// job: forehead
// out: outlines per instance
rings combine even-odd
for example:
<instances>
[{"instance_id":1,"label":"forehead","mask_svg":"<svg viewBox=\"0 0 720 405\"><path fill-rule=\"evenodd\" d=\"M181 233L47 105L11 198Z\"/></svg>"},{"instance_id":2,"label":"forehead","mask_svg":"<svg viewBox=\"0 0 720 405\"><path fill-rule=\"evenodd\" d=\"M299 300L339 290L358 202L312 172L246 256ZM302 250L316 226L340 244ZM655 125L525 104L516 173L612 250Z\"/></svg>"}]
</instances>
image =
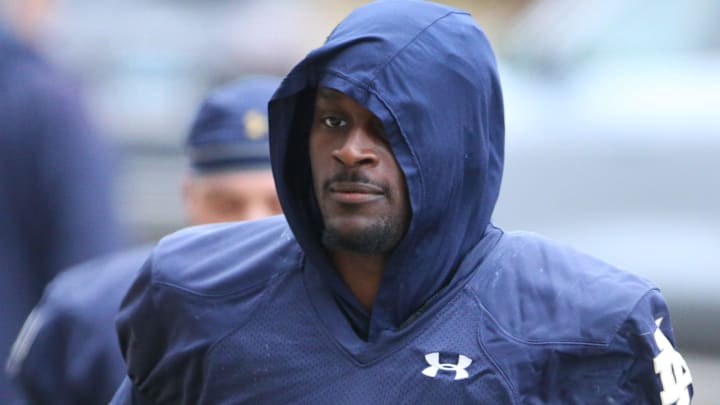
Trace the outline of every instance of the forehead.
<instances>
[{"instance_id":1,"label":"forehead","mask_svg":"<svg viewBox=\"0 0 720 405\"><path fill-rule=\"evenodd\" d=\"M375 114L353 98L340 91L325 87L319 87L316 94L315 111L329 109L342 111L344 113L348 113L360 119L371 121L376 126L383 128L381 120Z\"/></svg>"},{"instance_id":2,"label":"forehead","mask_svg":"<svg viewBox=\"0 0 720 405\"><path fill-rule=\"evenodd\" d=\"M248 193L250 194L268 189L274 190L274 183L272 173L269 169L259 169L257 170L244 170L230 171L197 175L194 176L194 181L206 190L222 190L227 192L240 193Z\"/></svg>"},{"instance_id":3,"label":"forehead","mask_svg":"<svg viewBox=\"0 0 720 405\"><path fill-rule=\"evenodd\" d=\"M319 87L317 91L316 100L319 101L340 101L343 97L350 98L339 91L330 88L324 87Z\"/></svg>"},{"instance_id":4,"label":"forehead","mask_svg":"<svg viewBox=\"0 0 720 405\"><path fill-rule=\"evenodd\" d=\"M334 108L340 107L339 108L355 110L361 110L366 111L369 115L371 112L363 105L350 96L340 91L331 88L323 87L319 87L316 93L315 104L321 107L330 106Z\"/></svg>"}]
</instances>

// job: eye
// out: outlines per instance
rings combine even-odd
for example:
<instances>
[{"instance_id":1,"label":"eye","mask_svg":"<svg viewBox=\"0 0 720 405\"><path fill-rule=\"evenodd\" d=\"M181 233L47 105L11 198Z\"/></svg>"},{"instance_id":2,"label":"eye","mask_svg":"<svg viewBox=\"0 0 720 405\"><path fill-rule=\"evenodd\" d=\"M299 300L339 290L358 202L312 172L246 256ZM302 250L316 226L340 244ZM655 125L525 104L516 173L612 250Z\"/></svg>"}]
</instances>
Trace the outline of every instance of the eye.
<instances>
[{"instance_id":1,"label":"eye","mask_svg":"<svg viewBox=\"0 0 720 405\"><path fill-rule=\"evenodd\" d=\"M336 128L341 127L347 125L347 122L343 119L332 116L328 116L323 118L323 124L328 127L331 128Z\"/></svg>"}]
</instances>

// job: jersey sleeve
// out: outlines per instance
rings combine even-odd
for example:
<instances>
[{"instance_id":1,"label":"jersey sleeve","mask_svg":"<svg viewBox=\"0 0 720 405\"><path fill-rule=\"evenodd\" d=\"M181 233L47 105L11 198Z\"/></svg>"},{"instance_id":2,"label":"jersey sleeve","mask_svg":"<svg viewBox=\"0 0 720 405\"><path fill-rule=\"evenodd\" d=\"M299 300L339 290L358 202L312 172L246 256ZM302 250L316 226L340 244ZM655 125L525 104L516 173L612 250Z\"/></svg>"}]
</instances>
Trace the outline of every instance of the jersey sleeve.
<instances>
[{"instance_id":1,"label":"jersey sleeve","mask_svg":"<svg viewBox=\"0 0 720 405\"><path fill-rule=\"evenodd\" d=\"M139 275L123 300L116 322L116 326L122 353L127 365L128 380L123 383L120 390L116 395L116 400L119 396L126 399L124 403L143 404L139 399L146 396L160 399L166 396L168 392L150 383L155 379L161 378L163 373L162 369L158 367L166 350L167 334L167 329L164 318L157 313L156 296L157 290L153 284L153 254L149 260L144 264ZM125 394L121 395L123 390Z\"/></svg>"},{"instance_id":2,"label":"jersey sleeve","mask_svg":"<svg viewBox=\"0 0 720 405\"><path fill-rule=\"evenodd\" d=\"M211 343L210 339L204 338L202 330L213 322L202 317L208 310L201 298L189 293L181 287L155 280L157 269L155 264L158 253L156 249L145 264L123 300L116 322L121 350L127 366L127 373L131 386L133 404L158 403L193 403L188 398L195 398L195 392L188 393L201 385L204 356Z\"/></svg>"},{"instance_id":3,"label":"jersey sleeve","mask_svg":"<svg viewBox=\"0 0 720 405\"><path fill-rule=\"evenodd\" d=\"M657 290L652 290L641 299L621 327L610 347L614 352L633 353L633 362L620 374L620 385L621 391L632 394L633 400L641 403L669 405L673 404L682 405L690 404L693 393L691 374L684 359L676 349L674 336L668 308L663 298Z\"/></svg>"}]
</instances>

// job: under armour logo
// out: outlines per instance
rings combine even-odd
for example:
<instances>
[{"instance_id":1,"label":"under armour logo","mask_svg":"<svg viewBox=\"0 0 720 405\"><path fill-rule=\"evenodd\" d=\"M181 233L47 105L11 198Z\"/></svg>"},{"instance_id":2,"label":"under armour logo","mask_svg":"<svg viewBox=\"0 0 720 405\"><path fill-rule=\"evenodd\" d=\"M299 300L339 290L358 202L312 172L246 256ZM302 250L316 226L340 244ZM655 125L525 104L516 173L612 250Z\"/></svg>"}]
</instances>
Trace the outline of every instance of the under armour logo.
<instances>
[{"instance_id":1,"label":"under armour logo","mask_svg":"<svg viewBox=\"0 0 720 405\"><path fill-rule=\"evenodd\" d=\"M454 380L460 380L468 378L469 374L466 370L472 362L472 360L466 356L462 355L463 354L458 355L458 364L444 363L440 363L440 354L437 352L425 354L425 360L430 365L421 372L423 374L429 377L435 378L439 370L450 371L455 371L455 376Z\"/></svg>"},{"instance_id":2,"label":"under armour logo","mask_svg":"<svg viewBox=\"0 0 720 405\"><path fill-rule=\"evenodd\" d=\"M662 405L669 404L686 405L690 403L690 397L688 388L692 382L691 374L684 359L674 348L670 342L660 329L660 324L664 318L659 318L655 321L657 328L653 335L660 352L654 359L654 367L655 373L659 375L663 390L659 393Z\"/></svg>"}]
</instances>

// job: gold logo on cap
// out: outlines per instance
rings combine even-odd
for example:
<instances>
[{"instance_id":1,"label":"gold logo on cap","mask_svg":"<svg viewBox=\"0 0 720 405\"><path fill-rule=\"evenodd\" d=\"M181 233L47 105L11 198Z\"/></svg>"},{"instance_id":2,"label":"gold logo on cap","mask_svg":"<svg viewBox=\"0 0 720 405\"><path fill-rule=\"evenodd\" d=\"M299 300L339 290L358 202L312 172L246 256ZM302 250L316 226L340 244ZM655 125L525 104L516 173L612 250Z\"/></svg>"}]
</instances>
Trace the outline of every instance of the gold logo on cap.
<instances>
[{"instance_id":1,"label":"gold logo on cap","mask_svg":"<svg viewBox=\"0 0 720 405\"><path fill-rule=\"evenodd\" d=\"M268 125L266 116L262 113L257 110L251 109L244 114L243 119L244 124L245 128L246 137L253 140L259 139L267 135L268 129Z\"/></svg>"}]
</instances>

